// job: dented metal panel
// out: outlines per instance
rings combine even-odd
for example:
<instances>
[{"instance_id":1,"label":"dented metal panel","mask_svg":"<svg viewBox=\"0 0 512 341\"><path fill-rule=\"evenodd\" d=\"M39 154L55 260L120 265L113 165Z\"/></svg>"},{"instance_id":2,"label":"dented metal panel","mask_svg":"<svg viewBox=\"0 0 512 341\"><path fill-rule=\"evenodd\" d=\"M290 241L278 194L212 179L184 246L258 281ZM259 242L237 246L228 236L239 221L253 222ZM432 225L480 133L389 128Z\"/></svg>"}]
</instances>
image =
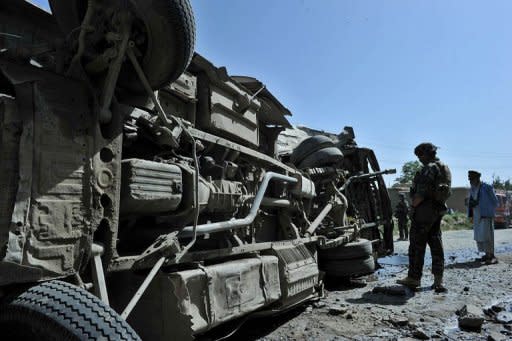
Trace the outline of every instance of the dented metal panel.
<instances>
[{"instance_id":1,"label":"dented metal panel","mask_svg":"<svg viewBox=\"0 0 512 341\"><path fill-rule=\"evenodd\" d=\"M158 96L161 104L165 112L177 117L183 118L195 125L196 117L197 87L197 77L185 71L176 81L158 91Z\"/></svg>"},{"instance_id":2,"label":"dented metal panel","mask_svg":"<svg viewBox=\"0 0 512 341\"><path fill-rule=\"evenodd\" d=\"M18 113L17 107L14 99L9 97L0 95L0 154L2 158L2 162L0 162L0 190L2 194L0 197L0 260L5 256L9 235L9 231L16 193L18 185L18 169L19 145L22 129L22 123Z\"/></svg>"},{"instance_id":3,"label":"dented metal panel","mask_svg":"<svg viewBox=\"0 0 512 341\"><path fill-rule=\"evenodd\" d=\"M197 123L199 128L218 134L221 136L231 138L244 144L253 147L259 147L259 130L257 113L261 107L261 103L257 98L253 98L249 93L235 82L227 75L227 71L224 67L218 68L201 56L196 54L193 59L190 69L198 78L198 102L199 100Z\"/></svg>"},{"instance_id":4,"label":"dented metal panel","mask_svg":"<svg viewBox=\"0 0 512 341\"><path fill-rule=\"evenodd\" d=\"M232 94L219 87L211 86L211 112L210 124L211 128L218 132L227 134L243 140L249 143L255 147L259 145L259 140L257 114L257 108L249 107L244 110L237 110L243 105L242 101L248 100L249 96L236 88L234 83L228 82L229 86L234 90Z\"/></svg>"},{"instance_id":5,"label":"dented metal panel","mask_svg":"<svg viewBox=\"0 0 512 341\"><path fill-rule=\"evenodd\" d=\"M20 181L13 220L14 231L23 246L23 255L22 264L40 268L49 273L61 275L73 273L84 262L92 232L90 224L90 212L84 204L90 197L90 188L82 186L93 176L87 165L94 141L86 132L91 123L87 111L87 99L79 85L70 83L65 86L74 87L73 96L62 96L62 85L57 79L33 82L33 96L36 110L24 114L24 130L20 147ZM83 108L81 112L73 111L75 105Z\"/></svg>"},{"instance_id":6,"label":"dented metal panel","mask_svg":"<svg viewBox=\"0 0 512 341\"><path fill-rule=\"evenodd\" d=\"M111 125L101 130L91 109L89 92L83 84L34 67L15 64L2 60L0 64L0 70L15 88L18 113L23 128L19 140L19 173L15 200L9 227L9 245L12 250L4 260L13 262L19 266L39 269L40 277L31 280L39 280L72 275L87 265L93 234L100 227L106 236L107 251L105 256L107 261L116 256L117 222L119 215L121 124L120 116L116 109ZM19 277L3 278L4 283L17 282Z\"/></svg>"},{"instance_id":7,"label":"dented metal panel","mask_svg":"<svg viewBox=\"0 0 512 341\"><path fill-rule=\"evenodd\" d=\"M143 339L154 340L184 340L187 328L194 334L202 333L222 323L234 318L240 317L277 301L281 296L278 260L275 256L263 256L259 257L227 261L223 263L200 267L193 269L170 273L160 272L157 276L132 313L129 321L136 329ZM121 275L110 284L117 286L122 285L127 285L134 280ZM134 287L138 284L131 283Z\"/></svg>"},{"instance_id":8,"label":"dented metal panel","mask_svg":"<svg viewBox=\"0 0 512 341\"><path fill-rule=\"evenodd\" d=\"M279 299L281 293L279 283L277 258L272 256L266 256L259 258L243 259L210 266L199 269L180 272L169 275L169 279L179 294L185 294L188 299L179 304L186 309L188 315L192 316L193 329L196 333L205 331L232 318L245 315ZM205 293L203 298L199 293Z\"/></svg>"},{"instance_id":9,"label":"dented metal panel","mask_svg":"<svg viewBox=\"0 0 512 341\"><path fill-rule=\"evenodd\" d=\"M281 286L282 298L280 302L284 306L293 304L302 300L315 293L315 288L319 281L319 272L316 260L313 255L304 244L292 245L274 245L271 252L279 258L280 270L279 274Z\"/></svg>"}]
</instances>

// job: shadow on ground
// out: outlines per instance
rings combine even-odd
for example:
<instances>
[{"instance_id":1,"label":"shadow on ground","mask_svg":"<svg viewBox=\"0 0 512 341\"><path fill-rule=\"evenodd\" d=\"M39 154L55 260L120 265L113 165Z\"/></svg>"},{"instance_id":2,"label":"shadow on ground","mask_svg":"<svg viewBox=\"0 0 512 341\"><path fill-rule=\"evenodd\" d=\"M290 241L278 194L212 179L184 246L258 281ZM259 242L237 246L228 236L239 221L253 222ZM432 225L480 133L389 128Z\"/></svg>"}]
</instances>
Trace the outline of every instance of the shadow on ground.
<instances>
[{"instance_id":1,"label":"shadow on ground","mask_svg":"<svg viewBox=\"0 0 512 341\"><path fill-rule=\"evenodd\" d=\"M396 306L405 305L409 299L415 296L415 291L400 285L390 285L392 286L378 287L374 288L372 291L368 291L362 294L361 298L349 298L345 300L348 302L354 304L366 304L370 303L384 305L394 305ZM426 287L417 289L416 291L426 291L431 289Z\"/></svg>"},{"instance_id":2,"label":"shadow on ground","mask_svg":"<svg viewBox=\"0 0 512 341\"><path fill-rule=\"evenodd\" d=\"M346 278L326 277L325 280L325 288L329 291L346 291L367 286L366 277L355 279Z\"/></svg>"},{"instance_id":3,"label":"shadow on ground","mask_svg":"<svg viewBox=\"0 0 512 341\"><path fill-rule=\"evenodd\" d=\"M289 321L303 313L308 305L303 305L301 306L286 312L271 316L263 317L254 317L250 319L245 318L230 322L214 329L201 337L196 338L196 340L203 341L209 341L213 340L217 341L224 340L228 341L243 340L250 341L257 340L271 333Z\"/></svg>"},{"instance_id":4,"label":"shadow on ground","mask_svg":"<svg viewBox=\"0 0 512 341\"><path fill-rule=\"evenodd\" d=\"M487 266L489 266L484 263L477 260L474 260L470 261L450 264L445 266L446 269L473 269Z\"/></svg>"}]
</instances>

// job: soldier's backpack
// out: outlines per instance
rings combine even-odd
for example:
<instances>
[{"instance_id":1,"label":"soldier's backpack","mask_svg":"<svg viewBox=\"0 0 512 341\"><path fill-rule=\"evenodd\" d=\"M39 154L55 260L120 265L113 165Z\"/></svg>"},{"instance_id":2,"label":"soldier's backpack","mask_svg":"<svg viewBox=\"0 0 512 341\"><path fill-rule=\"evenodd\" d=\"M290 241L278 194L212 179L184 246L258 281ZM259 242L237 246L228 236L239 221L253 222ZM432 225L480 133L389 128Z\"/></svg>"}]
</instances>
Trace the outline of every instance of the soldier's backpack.
<instances>
[{"instance_id":1,"label":"soldier's backpack","mask_svg":"<svg viewBox=\"0 0 512 341\"><path fill-rule=\"evenodd\" d=\"M434 200L438 202L443 205L445 205L447 200L451 194L451 173L448 167L443 163L439 161L435 162L439 170L439 173L435 180L434 193Z\"/></svg>"}]
</instances>

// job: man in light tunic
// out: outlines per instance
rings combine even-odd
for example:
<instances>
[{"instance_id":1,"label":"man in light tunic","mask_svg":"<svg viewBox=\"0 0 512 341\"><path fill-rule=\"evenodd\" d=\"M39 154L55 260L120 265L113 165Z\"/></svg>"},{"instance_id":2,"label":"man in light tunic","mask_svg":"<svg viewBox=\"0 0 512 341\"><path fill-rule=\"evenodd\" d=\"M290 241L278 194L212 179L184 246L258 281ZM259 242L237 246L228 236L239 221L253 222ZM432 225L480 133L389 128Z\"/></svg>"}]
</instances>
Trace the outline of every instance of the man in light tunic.
<instances>
[{"instance_id":1,"label":"man in light tunic","mask_svg":"<svg viewBox=\"0 0 512 341\"><path fill-rule=\"evenodd\" d=\"M484 256L478 260L489 264L493 264L498 262L494 254L494 220L495 210L498 204L498 200L492 186L480 180L481 174L471 169L468 173L468 178L471 185L469 193L468 208L468 216L473 218L474 237L479 252L485 252Z\"/></svg>"}]
</instances>

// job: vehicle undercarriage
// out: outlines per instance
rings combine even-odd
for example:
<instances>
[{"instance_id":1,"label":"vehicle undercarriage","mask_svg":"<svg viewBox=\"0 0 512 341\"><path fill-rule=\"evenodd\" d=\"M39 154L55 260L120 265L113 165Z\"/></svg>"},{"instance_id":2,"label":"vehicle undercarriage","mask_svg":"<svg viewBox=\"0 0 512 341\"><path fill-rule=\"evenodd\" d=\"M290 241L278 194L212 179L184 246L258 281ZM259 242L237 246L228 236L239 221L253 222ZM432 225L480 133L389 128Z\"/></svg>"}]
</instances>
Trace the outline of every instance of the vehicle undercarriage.
<instances>
[{"instance_id":1,"label":"vehicle undercarriage","mask_svg":"<svg viewBox=\"0 0 512 341\"><path fill-rule=\"evenodd\" d=\"M107 312L118 321L117 330L126 339L187 339L204 333L225 322L254 313L271 313L283 311L321 295L323 276L350 277L374 271L374 253L392 252L392 212L382 176L393 170L381 171L372 151L355 145L353 132L334 139L315 133L284 153L277 153L278 136L291 126L286 117L291 114L258 79L244 76L233 77L194 51L195 30L192 11L187 0L121 1L50 0L53 16L20 0L10 0L0 3L0 31L10 33L0 39L0 144L1 152L0 243L0 296L1 301L0 326L13 329L13 337L22 336L27 325L37 334L43 323L56 324L48 339L61 334L80 340L101 335L114 339L109 328L76 330L59 322L59 314L78 319L69 307L76 297L100 311L88 319L91 326ZM20 313L28 310L38 316L34 321L20 321ZM42 299L70 304L39 305Z\"/></svg>"}]
</instances>

